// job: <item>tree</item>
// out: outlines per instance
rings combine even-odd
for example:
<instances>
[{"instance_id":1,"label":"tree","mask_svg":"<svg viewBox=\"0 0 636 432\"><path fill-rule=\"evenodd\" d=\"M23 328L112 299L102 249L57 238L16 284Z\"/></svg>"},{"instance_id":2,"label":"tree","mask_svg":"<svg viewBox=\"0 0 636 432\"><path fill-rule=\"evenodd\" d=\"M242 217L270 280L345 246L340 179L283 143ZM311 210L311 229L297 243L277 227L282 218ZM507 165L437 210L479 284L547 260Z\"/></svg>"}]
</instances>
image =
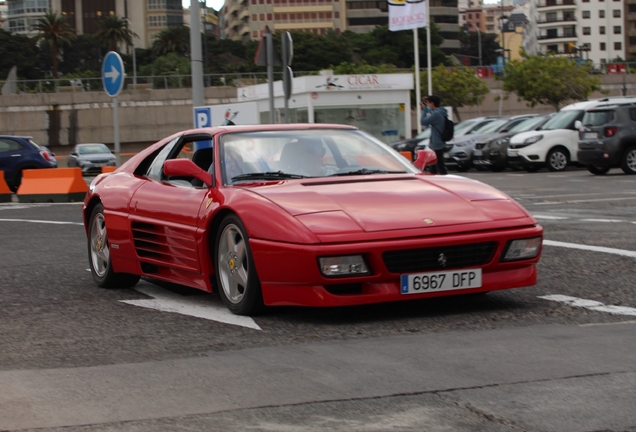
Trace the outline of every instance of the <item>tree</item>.
<instances>
[{"instance_id":1,"label":"tree","mask_svg":"<svg viewBox=\"0 0 636 432\"><path fill-rule=\"evenodd\" d=\"M183 56L190 57L190 29L186 26L170 26L157 34L154 39L152 49L159 57L170 53L174 53Z\"/></svg>"},{"instance_id":2,"label":"tree","mask_svg":"<svg viewBox=\"0 0 636 432\"><path fill-rule=\"evenodd\" d=\"M461 121L458 110L461 107L478 105L482 103L486 94L490 91L486 84L480 78L476 77L473 69L464 67L452 68L446 68L442 66L433 69L432 78L433 93L440 96L443 105L449 105L453 107L453 116L459 121ZM425 70L421 75L422 94L427 94L428 73Z\"/></svg>"},{"instance_id":3,"label":"tree","mask_svg":"<svg viewBox=\"0 0 636 432\"><path fill-rule=\"evenodd\" d=\"M112 51L117 51L118 46L121 44L128 46L133 45L133 38L138 36L129 28L127 19L116 15L109 15L99 22L99 29L96 35L97 39L105 45Z\"/></svg>"},{"instance_id":4,"label":"tree","mask_svg":"<svg viewBox=\"0 0 636 432\"><path fill-rule=\"evenodd\" d=\"M42 77L42 72L37 66L39 50L34 40L25 35L13 34L0 28L0 80L4 80L7 76L13 66L17 66L17 73L19 78L34 79Z\"/></svg>"},{"instance_id":5,"label":"tree","mask_svg":"<svg viewBox=\"0 0 636 432\"><path fill-rule=\"evenodd\" d=\"M34 27L39 33L37 37L38 40L42 39L46 40L50 44L50 48L52 60L53 78L57 79L58 73L58 47L63 43L73 41L76 37L74 31L66 22L65 17L51 11L47 11L44 16L40 17Z\"/></svg>"},{"instance_id":6,"label":"tree","mask_svg":"<svg viewBox=\"0 0 636 432\"><path fill-rule=\"evenodd\" d=\"M601 91L601 82L599 78L590 74L591 65L584 64L580 65L568 58L555 56L550 54L532 55L522 52L522 60L512 60L505 65L503 81L503 91L516 93L519 99L527 101L531 107L541 104L550 105L557 111L566 101L586 99L593 91Z\"/></svg>"},{"instance_id":7,"label":"tree","mask_svg":"<svg viewBox=\"0 0 636 432\"><path fill-rule=\"evenodd\" d=\"M481 38L476 31L471 31L472 26L466 24L460 28L459 39L461 46L459 54L471 57L471 65L475 66L479 64L479 41L481 40L482 64L487 65L495 64L498 56L497 50L502 49L498 41L497 42L498 35L494 33L481 32Z\"/></svg>"}]
</instances>

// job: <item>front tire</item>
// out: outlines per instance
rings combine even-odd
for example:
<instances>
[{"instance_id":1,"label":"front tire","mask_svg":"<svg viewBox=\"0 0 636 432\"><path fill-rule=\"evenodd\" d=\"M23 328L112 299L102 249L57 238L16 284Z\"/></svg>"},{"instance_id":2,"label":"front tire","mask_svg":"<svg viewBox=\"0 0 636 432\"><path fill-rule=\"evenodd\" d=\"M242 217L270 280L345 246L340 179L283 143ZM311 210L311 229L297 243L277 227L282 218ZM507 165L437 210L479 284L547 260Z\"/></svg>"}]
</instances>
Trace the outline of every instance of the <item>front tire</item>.
<instances>
[{"instance_id":1,"label":"front tire","mask_svg":"<svg viewBox=\"0 0 636 432\"><path fill-rule=\"evenodd\" d=\"M88 250L90 270L94 280L100 288L128 288L134 286L139 280L141 276L124 273L115 273L112 268L110 249L105 221L103 205L101 203L96 205L91 214L88 235Z\"/></svg>"},{"instance_id":2,"label":"front tire","mask_svg":"<svg viewBox=\"0 0 636 432\"><path fill-rule=\"evenodd\" d=\"M553 148L548 154L546 160L546 164L549 171L555 172L564 171L567 167L569 163L569 157L566 151L561 148Z\"/></svg>"},{"instance_id":3,"label":"front tire","mask_svg":"<svg viewBox=\"0 0 636 432\"><path fill-rule=\"evenodd\" d=\"M605 175L610 169L610 167L606 166L601 166L589 165L585 168L587 168L589 172L595 175Z\"/></svg>"},{"instance_id":4,"label":"front tire","mask_svg":"<svg viewBox=\"0 0 636 432\"><path fill-rule=\"evenodd\" d=\"M249 238L242 222L236 215L230 214L224 218L219 227L215 247L215 269L217 289L226 307L233 313L239 315L252 315L261 311L264 307L261 288L249 244Z\"/></svg>"},{"instance_id":5,"label":"front tire","mask_svg":"<svg viewBox=\"0 0 636 432\"><path fill-rule=\"evenodd\" d=\"M632 146L627 149L621 160L621 168L625 174L636 174L636 146Z\"/></svg>"}]
</instances>

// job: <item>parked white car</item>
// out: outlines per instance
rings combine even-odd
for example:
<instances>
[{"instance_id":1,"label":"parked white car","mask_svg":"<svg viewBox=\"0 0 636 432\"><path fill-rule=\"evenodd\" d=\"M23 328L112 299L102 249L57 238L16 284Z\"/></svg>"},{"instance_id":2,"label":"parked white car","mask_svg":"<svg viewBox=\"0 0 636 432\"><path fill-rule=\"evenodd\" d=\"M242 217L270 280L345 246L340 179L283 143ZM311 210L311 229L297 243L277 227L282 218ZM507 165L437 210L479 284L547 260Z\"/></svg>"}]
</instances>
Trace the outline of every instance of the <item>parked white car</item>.
<instances>
[{"instance_id":1,"label":"parked white car","mask_svg":"<svg viewBox=\"0 0 636 432\"><path fill-rule=\"evenodd\" d=\"M575 127L575 122L582 119L586 109L606 105L615 105L636 103L636 97L611 97L574 103L564 107L538 130L525 132L514 135L510 140L510 144L507 150L508 162L513 168L517 167L532 172L544 167L551 171L563 171L569 165L577 162L578 140L579 136L578 131Z\"/></svg>"}]
</instances>

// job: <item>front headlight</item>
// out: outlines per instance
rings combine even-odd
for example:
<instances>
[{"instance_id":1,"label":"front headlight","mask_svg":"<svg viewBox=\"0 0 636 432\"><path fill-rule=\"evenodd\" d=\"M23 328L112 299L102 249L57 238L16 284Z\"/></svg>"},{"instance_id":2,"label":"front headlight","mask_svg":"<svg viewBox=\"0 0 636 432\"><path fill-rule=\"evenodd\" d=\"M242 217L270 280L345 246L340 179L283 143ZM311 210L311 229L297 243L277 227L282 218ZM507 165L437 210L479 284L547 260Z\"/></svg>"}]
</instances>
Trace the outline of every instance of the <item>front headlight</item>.
<instances>
[{"instance_id":1,"label":"front headlight","mask_svg":"<svg viewBox=\"0 0 636 432\"><path fill-rule=\"evenodd\" d=\"M460 142L455 143L456 146L459 147L469 146L474 144L476 140L474 139L471 140Z\"/></svg>"},{"instance_id":2,"label":"front headlight","mask_svg":"<svg viewBox=\"0 0 636 432\"><path fill-rule=\"evenodd\" d=\"M490 143L491 146L500 146L508 143L510 139L511 138L500 138L502 139L495 140Z\"/></svg>"},{"instance_id":3,"label":"front headlight","mask_svg":"<svg viewBox=\"0 0 636 432\"><path fill-rule=\"evenodd\" d=\"M329 277L359 275L369 274L368 266L366 264L363 257L360 255L355 255L351 256L321 257L319 259L320 270L323 275Z\"/></svg>"},{"instance_id":4,"label":"front headlight","mask_svg":"<svg viewBox=\"0 0 636 432\"><path fill-rule=\"evenodd\" d=\"M526 139L523 143L524 145L528 145L533 144L543 139L543 135L537 135Z\"/></svg>"},{"instance_id":5,"label":"front headlight","mask_svg":"<svg viewBox=\"0 0 636 432\"><path fill-rule=\"evenodd\" d=\"M510 241L506 246L502 261L510 261L527 259L531 259L536 257L541 249L542 237L534 237L536 238L523 239Z\"/></svg>"}]
</instances>

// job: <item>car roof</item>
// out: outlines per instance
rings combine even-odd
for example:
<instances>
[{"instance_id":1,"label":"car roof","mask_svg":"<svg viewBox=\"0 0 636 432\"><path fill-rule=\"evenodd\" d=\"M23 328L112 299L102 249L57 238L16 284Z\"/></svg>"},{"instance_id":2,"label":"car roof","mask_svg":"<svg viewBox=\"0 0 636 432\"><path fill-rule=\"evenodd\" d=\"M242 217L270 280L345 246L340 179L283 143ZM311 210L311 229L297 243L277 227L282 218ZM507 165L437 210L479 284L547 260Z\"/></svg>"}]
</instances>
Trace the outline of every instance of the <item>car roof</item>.
<instances>
[{"instance_id":1,"label":"car roof","mask_svg":"<svg viewBox=\"0 0 636 432\"><path fill-rule=\"evenodd\" d=\"M623 104L619 104L605 105L595 106L587 109L587 111L597 111L610 110L624 107L627 108L636 106L636 102L632 102L634 103Z\"/></svg>"},{"instance_id":2,"label":"car roof","mask_svg":"<svg viewBox=\"0 0 636 432\"><path fill-rule=\"evenodd\" d=\"M30 136L14 135L0 135L0 138L14 138L27 139L31 139L34 137Z\"/></svg>"},{"instance_id":3,"label":"car roof","mask_svg":"<svg viewBox=\"0 0 636 432\"><path fill-rule=\"evenodd\" d=\"M339 124L319 123L321 124L301 123L295 123L291 124L271 124L249 125L221 126L192 129L183 132L187 134L198 133L208 133L213 135L215 134L227 132L244 132L267 131L307 130L310 129L333 129L358 130L359 128L352 126Z\"/></svg>"},{"instance_id":4,"label":"car roof","mask_svg":"<svg viewBox=\"0 0 636 432\"><path fill-rule=\"evenodd\" d=\"M621 96L619 97L611 97L591 100L578 102L566 106L560 109L563 110L567 110L588 109L594 107L611 104L618 105L629 104L636 103L636 96Z\"/></svg>"}]
</instances>

